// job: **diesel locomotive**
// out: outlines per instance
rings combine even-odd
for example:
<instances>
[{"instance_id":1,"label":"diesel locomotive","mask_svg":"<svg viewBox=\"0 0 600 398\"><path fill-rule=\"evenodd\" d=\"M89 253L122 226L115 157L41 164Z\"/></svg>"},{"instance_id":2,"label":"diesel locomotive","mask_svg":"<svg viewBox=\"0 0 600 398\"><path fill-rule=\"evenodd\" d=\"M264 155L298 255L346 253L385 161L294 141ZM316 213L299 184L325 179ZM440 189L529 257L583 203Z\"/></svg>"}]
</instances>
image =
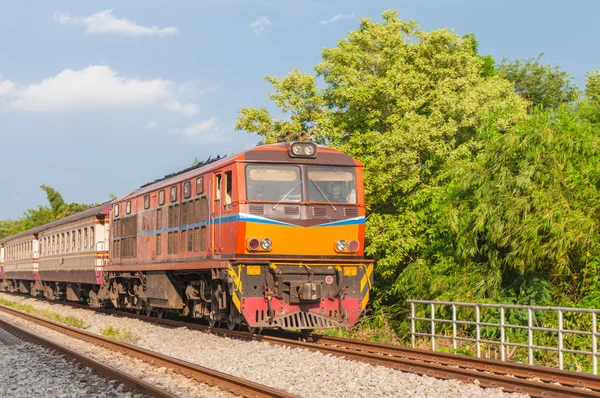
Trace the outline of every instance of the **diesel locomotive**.
<instances>
[{"instance_id":1,"label":"diesel locomotive","mask_svg":"<svg viewBox=\"0 0 600 398\"><path fill-rule=\"evenodd\" d=\"M206 162L147 184L121 198L0 240L1 287L5 290L60 300L84 301L92 306L125 309L160 317L173 312L206 319L212 324L225 323L232 329L242 325L252 330L259 328L304 329L349 327L355 324L368 303L373 277L373 262L363 257L365 212L362 164L344 153L305 140L258 146L235 155Z\"/></svg>"}]
</instances>

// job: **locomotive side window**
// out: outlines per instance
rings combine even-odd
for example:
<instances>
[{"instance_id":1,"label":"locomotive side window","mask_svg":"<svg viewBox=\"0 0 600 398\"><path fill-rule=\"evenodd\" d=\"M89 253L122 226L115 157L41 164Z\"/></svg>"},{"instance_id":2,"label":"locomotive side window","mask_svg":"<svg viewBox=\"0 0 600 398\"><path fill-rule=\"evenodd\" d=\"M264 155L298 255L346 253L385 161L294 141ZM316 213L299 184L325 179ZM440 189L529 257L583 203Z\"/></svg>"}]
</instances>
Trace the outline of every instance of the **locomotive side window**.
<instances>
[{"instance_id":1,"label":"locomotive side window","mask_svg":"<svg viewBox=\"0 0 600 398\"><path fill-rule=\"evenodd\" d=\"M217 176L216 174L216 178L215 191L216 189L215 196L215 200L216 202L220 202L221 198L221 187L222 177L219 173Z\"/></svg>"},{"instance_id":2,"label":"locomotive side window","mask_svg":"<svg viewBox=\"0 0 600 398\"><path fill-rule=\"evenodd\" d=\"M177 186L172 186L170 189L170 200L171 202L175 202L177 199Z\"/></svg>"},{"instance_id":3,"label":"locomotive side window","mask_svg":"<svg viewBox=\"0 0 600 398\"><path fill-rule=\"evenodd\" d=\"M320 166L309 166L307 169L309 200L315 202L335 202L356 203L357 199L356 194L356 181L355 170L350 167Z\"/></svg>"},{"instance_id":4,"label":"locomotive side window","mask_svg":"<svg viewBox=\"0 0 600 398\"><path fill-rule=\"evenodd\" d=\"M225 184L224 182L225 190L225 196L224 207L226 210L231 209L232 203L232 171L228 171L226 172L225 173Z\"/></svg>"},{"instance_id":5,"label":"locomotive side window","mask_svg":"<svg viewBox=\"0 0 600 398\"><path fill-rule=\"evenodd\" d=\"M131 212L131 201L127 201L126 204L126 214L130 214Z\"/></svg>"},{"instance_id":6,"label":"locomotive side window","mask_svg":"<svg viewBox=\"0 0 600 398\"><path fill-rule=\"evenodd\" d=\"M119 216L119 204L116 204L114 207L114 216L117 217Z\"/></svg>"},{"instance_id":7,"label":"locomotive side window","mask_svg":"<svg viewBox=\"0 0 600 398\"><path fill-rule=\"evenodd\" d=\"M159 205L164 205L165 201L165 191L160 189L158 197L159 199Z\"/></svg>"},{"instance_id":8,"label":"locomotive side window","mask_svg":"<svg viewBox=\"0 0 600 398\"><path fill-rule=\"evenodd\" d=\"M148 194L147 193L144 197L144 209L148 209L150 206L150 195Z\"/></svg>"},{"instance_id":9,"label":"locomotive side window","mask_svg":"<svg viewBox=\"0 0 600 398\"><path fill-rule=\"evenodd\" d=\"M188 199L191 195L191 183L192 182L188 181L184 183L183 188L183 193L184 199Z\"/></svg>"},{"instance_id":10,"label":"locomotive side window","mask_svg":"<svg viewBox=\"0 0 600 398\"><path fill-rule=\"evenodd\" d=\"M297 202L302 201L302 177L300 168L296 166L260 165L248 165L246 168L246 191L248 200L271 201Z\"/></svg>"},{"instance_id":11,"label":"locomotive side window","mask_svg":"<svg viewBox=\"0 0 600 398\"><path fill-rule=\"evenodd\" d=\"M196 195L202 194L204 192L203 177L198 177L196 180Z\"/></svg>"}]
</instances>

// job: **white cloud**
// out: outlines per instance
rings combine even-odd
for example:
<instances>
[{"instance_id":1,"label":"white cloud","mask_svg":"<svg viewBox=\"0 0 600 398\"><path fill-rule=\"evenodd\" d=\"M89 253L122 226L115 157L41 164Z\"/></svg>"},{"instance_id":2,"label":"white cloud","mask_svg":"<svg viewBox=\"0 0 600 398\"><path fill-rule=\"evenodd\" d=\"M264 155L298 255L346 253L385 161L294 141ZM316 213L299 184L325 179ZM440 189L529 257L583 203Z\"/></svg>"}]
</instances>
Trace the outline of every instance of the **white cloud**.
<instances>
[{"instance_id":1,"label":"white cloud","mask_svg":"<svg viewBox=\"0 0 600 398\"><path fill-rule=\"evenodd\" d=\"M72 24L84 26L87 33L94 34L112 34L130 36L163 36L178 34L178 29L174 27L169 27L161 28L154 26L148 27L139 25L134 22L124 18L119 19L113 15L113 10L106 10L84 17L73 16L67 13L56 13L54 20L62 24Z\"/></svg>"},{"instance_id":2,"label":"white cloud","mask_svg":"<svg viewBox=\"0 0 600 398\"><path fill-rule=\"evenodd\" d=\"M1 80L0 78L0 96L9 95L13 93L15 89L16 85L12 82L8 80Z\"/></svg>"},{"instance_id":3,"label":"white cloud","mask_svg":"<svg viewBox=\"0 0 600 398\"><path fill-rule=\"evenodd\" d=\"M192 124L187 127L180 129L174 129L169 132L184 136L186 140L197 144L209 144L213 145L216 144L231 143L232 139L228 135L226 130L222 127L217 118L211 117L209 119Z\"/></svg>"},{"instance_id":4,"label":"white cloud","mask_svg":"<svg viewBox=\"0 0 600 398\"><path fill-rule=\"evenodd\" d=\"M254 21L249 24L249 26L253 31L255 36L259 38L263 37L269 33L269 32L266 28L267 26L272 24L272 22L265 16L261 16L261 17Z\"/></svg>"},{"instance_id":5,"label":"white cloud","mask_svg":"<svg viewBox=\"0 0 600 398\"><path fill-rule=\"evenodd\" d=\"M158 79L144 80L121 77L108 66L90 66L81 70L66 69L55 76L47 78L40 83L33 83L16 90L15 97L12 106L20 109L38 111L74 110L98 108L113 108L137 106L144 106L155 104L161 100L166 99L171 95L173 83L167 80Z\"/></svg>"},{"instance_id":6,"label":"white cloud","mask_svg":"<svg viewBox=\"0 0 600 398\"><path fill-rule=\"evenodd\" d=\"M155 128L158 124L156 122L152 121L150 121L150 122L146 124L145 129L151 129Z\"/></svg>"},{"instance_id":7,"label":"white cloud","mask_svg":"<svg viewBox=\"0 0 600 398\"><path fill-rule=\"evenodd\" d=\"M199 108L197 104L187 103L183 104L179 101L175 101L170 103L166 104L166 109L173 112L178 113L185 116L192 116L199 113Z\"/></svg>"},{"instance_id":8,"label":"white cloud","mask_svg":"<svg viewBox=\"0 0 600 398\"><path fill-rule=\"evenodd\" d=\"M320 21L320 24L324 25L337 22L344 20L352 19L356 18L354 14L344 15L346 14L336 14L331 18L327 20L324 20Z\"/></svg>"},{"instance_id":9,"label":"white cloud","mask_svg":"<svg viewBox=\"0 0 600 398\"><path fill-rule=\"evenodd\" d=\"M8 80L0 80L0 96L4 101L0 102L0 106L7 105L15 109L43 112L50 111L74 111L104 109L122 109L140 107L161 108L167 111L186 116L192 116L198 114L200 110L198 105L189 101L197 97L197 91L187 89L189 82L177 84L172 81L158 78L150 79L122 76L108 66L104 65L94 65L78 70L66 69L54 76L47 77L40 82L34 82L24 85L18 85Z\"/></svg>"}]
</instances>

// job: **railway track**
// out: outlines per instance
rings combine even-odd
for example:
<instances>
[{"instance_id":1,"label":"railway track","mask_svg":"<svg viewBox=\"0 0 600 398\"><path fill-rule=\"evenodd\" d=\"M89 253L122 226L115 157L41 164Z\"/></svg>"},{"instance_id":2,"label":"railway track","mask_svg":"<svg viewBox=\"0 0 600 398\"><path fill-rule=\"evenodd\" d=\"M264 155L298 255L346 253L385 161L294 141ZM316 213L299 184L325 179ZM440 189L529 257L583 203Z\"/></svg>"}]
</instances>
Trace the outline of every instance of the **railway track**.
<instances>
[{"instance_id":1,"label":"railway track","mask_svg":"<svg viewBox=\"0 0 600 398\"><path fill-rule=\"evenodd\" d=\"M383 366L402 371L444 379L455 379L469 383L477 382L483 387L502 388L507 392L525 393L535 397L561 398L572 397L600 397L600 377L585 373L568 371L538 366L532 366L518 363L498 361L383 344L312 334L304 336L299 333L269 331L262 335L211 327L192 322L185 322L169 319L161 319L132 313L92 308L83 304L65 303L75 307L157 323L174 327L182 327L228 337L267 342L273 344L317 351L379 366Z\"/></svg>"},{"instance_id":2,"label":"railway track","mask_svg":"<svg viewBox=\"0 0 600 398\"><path fill-rule=\"evenodd\" d=\"M292 398L297 396L292 394L220 372L137 347L132 345L109 339L78 329L67 326L50 320L0 305L0 310L9 314L59 332L64 334L131 357L136 358L157 367L164 367L195 381L206 384L212 387L217 387L223 391L227 391L235 395L253 398L265 398L269 397ZM63 352L68 355L73 356L85 363L101 371L108 372L109 377L113 377L130 385L144 394L160 398L167 397L171 398L175 396L129 375L90 359L75 352L11 324L6 323L9 328L22 335L27 333L28 337L41 343Z\"/></svg>"}]
</instances>

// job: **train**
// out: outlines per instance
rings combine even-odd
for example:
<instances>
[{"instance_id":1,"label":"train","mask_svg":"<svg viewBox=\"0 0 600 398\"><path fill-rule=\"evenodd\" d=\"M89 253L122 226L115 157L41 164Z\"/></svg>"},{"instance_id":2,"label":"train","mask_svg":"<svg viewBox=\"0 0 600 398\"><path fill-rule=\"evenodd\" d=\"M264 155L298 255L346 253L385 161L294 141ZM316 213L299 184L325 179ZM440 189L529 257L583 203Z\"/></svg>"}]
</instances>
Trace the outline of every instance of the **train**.
<instances>
[{"instance_id":1,"label":"train","mask_svg":"<svg viewBox=\"0 0 600 398\"><path fill-rule=\"evenodd\" d=\"M256 146L234 155L210 160L151 182L122 197L0 240L0 290L57 300L85 302L91 306L127 310L161 318L171 313L207 319L211 326L226 324L228 328L303 330L352 327L366 310L373 281L374 262L364 256L365 208L363 185L363 166L357 159L334 149L305 139Z\"/></svg>"}]
</instances>

